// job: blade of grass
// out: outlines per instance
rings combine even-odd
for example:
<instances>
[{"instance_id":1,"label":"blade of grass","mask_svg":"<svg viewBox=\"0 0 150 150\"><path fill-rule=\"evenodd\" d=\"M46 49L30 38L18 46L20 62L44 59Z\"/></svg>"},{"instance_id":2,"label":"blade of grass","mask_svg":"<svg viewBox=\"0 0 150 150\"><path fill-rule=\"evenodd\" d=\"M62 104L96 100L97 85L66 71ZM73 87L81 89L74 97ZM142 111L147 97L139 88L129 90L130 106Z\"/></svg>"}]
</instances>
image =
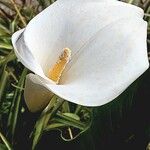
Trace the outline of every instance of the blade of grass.
<instances>
[{"instance_id":1,"label":"blade of grass","mask_svg":"<svg viewBox=\"0 0 150 150\"><path fill-rule=\"evenodd\" d=\"M46 132L52 130L63 128L68 126L62 123L54 123L49 125L43 130Z\"/></svg>"},{"instance_id":2,"label":"blade of grass","mask_svg":"<svg viewBox=\"0 0 150 150\"><path fill-rule=\"evenodd\" d=\"M148 17L150 17L150 14L145 13L144 15Z\"/></svg>"},{"instance_id":3,"label":"blade of grass","mask_svg":"<svg viewBox=\"0 0 150 150\"><path fill-rule=\"evenodd\" d=\"M13 52L7 55L7 56L0 60L0 66L9 62L16 59L16 56Z\"/></svg>"},{"instance_id":4,"label":"blade of grass","mask_svg":"<svg viewBox=\"0 0 150 150\"><path fill-rule=\"evenodd\" d=\"M50 0L50 2L51 4L55 2L55 0Z\"/></svg>"},{"instance_id":5,"label":"blade of grass","mask_svg":"<svg viewBox=\"0 0 150 150\"><path fill-rule=\"evenodd\" d=\"M135 1L133 0L129 0L128 3L131 4Z\"/></svg>"},{"instance_id":6,"label":"blade of grass","mask_svg":"<svg viewBox=\"0 0 150 150\"><path fill-rule=\"evenodd\" d=\"M5 66L3 70L2 77L1 75L0 82L0 102L1 102L4 90L6 86L9 75L7 71L5 70L6 66Z\"/></svg>"},{"instance_id":7,"label":"blade of grass","mask_svg":"<svg viewBox=\"0 0 150 150\"><path fill-rule=\"evenodd\" d=\"M81 105L77 105L77 107L75 111L75 114L78 114L82 108L82 106Z\"/></svg>"},{"instance_id":8,"label":"blade of grass","mask_svg":"<svg viewBox=\"0 0 150 150\"><path fill-rule=\"evenodd\" d=\"M8 150L12 150L11 146L12 147L10 144L1 132L0 133L0 138L1 138L3 142L6 146Z\"/></svg>"},{"instance_id":9,"label":"blade of grass","mask_svg":"<svg viewBox=\"0 0 150 150\"><path fill-rule=\"evenodd\" d=\"M63 113L64 112L70 112L69 102L67 101L66 100L62 106Z\"/></svg>"},{"instance_id":10,"label":"blade of grass","mask_svg":"<svg viewBox=\"0 0 150 150\"><path fill-rule=\"evenodd\" d=\"M18 115L20 108L20 103L22 94L22 90L21 90L17 88L15 91L15 92L12 104L11 106L9 115L7 125L9 129L9 131L13 138L13 135L14 137L17 121ZM24 84L24 81L28 71L29 70L25 68L22 73L19 81L17 86L20 86L18 87L23 88Z\"/></svg>"},{"instance_id":11,"label":"blade of grass","mask_svg":"<svg viewBox=\"0 0 150 150\"><path fill-rule=\"evenodd\" d=\"M79 121L67 116L60 113L57 113L56 118L54 118L54 120L60 123L64 123L63 124L77 128L81 130L84 130L86 128L86 124L83 123Z\"/></svg>"},{"instance_id":12,"label":"blade of grass","mask_svg":"<svg viewBox=\"0 0 150 150\"><path fill-rule=\"evenodd\" d=\"M0 0L0 3L4 5L10 9L14 10L14 9L10 2L5 0Z\"/></svg>"},{"instance_id":13,"label":"blade of grass","mask_svg":"<svg viewBox=\"0 0 150 150\"><path fill-rule=\"evenodd\" d=\"M20 19L24 26L26 26L26 20L25 22L24 18L20 12L15 2L13 1L15 0L10 0L14 7Z\"/></svg>"},{"instance_id":14,"label":"blade of grass","mask_svg":"<svg viewBox=\"0 0 150 150\"><path fill-rule=\"evenodd\" d=\"M12 50L13 49L12 45L1 42L0 43L0 48L5 49Z\"/></svg>"},{"instance_id":15,"label":"blade of grass","mask_svg":"<svg viewBox=\"0 0 150 150\"><path fill-rule=\"evenodd\" d=\"M39 119L36 123L35 128L33 135L33 139L32 150L34 150L40 139L44 130L44 128L47 124L52 118L56 113L59 108L63 105L64 101L65 100L60 99L57 103L56 100L57 102L57 98L55 95L51 100L47 107L46 107L42 113L40 118Z\"/></svg>"},{"instance_id":16,"label":"blade of grass","mask_svg":"<svg viewBox=\"0 0 150 150\"><path fill-rule=\"evenodd\" d=\"M4 33L5 31L5 33L10 35L11 34L9 30L8 31L7 27L5 27L2 23L1 21L0 24L1 31L2 29Z\"/></svg>"}]
</instances>

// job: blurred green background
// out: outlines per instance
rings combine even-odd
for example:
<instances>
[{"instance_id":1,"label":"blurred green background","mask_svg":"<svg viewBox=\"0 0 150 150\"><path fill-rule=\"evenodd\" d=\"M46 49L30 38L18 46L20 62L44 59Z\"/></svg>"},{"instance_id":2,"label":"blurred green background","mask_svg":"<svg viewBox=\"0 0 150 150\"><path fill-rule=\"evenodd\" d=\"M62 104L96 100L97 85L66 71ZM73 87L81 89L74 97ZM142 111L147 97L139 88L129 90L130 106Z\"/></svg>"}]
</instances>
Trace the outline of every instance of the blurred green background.
<instances>
[{"instance_id":1,"label":"blurred green background","mask_svg":"<svg viewBox=\"0 0 150 150\"><path fill-rule=\"evenodd\" d=\"M60 148L67 150L108 150L112 149L117 150L148 150L148 144L150 140L150 107L149 103L150 95L150 69L136 81L122 94L114 101L101 107L93 108L95 109L85 108L91 110L92 118L91 127L89 128L74 140L67 142L62 139L59 131L54 130L42 133L42 136L40 141L36 147L39 150L51 150ZM40 113L33 114L29 112L24 102L23 93L25 76L29 71L16 59L11 42L11 35L16 31L26 26L27 23L37 14L45 8L53 3L56 0L0 0L0 150L30 150L32 146L32 139L30 135L34 128L36 121L39 117ZM147 38L148 50L150 50L150 0L127 0L126 2L136 5L144 9L145 13L144 19L148 22L148 34ZM69 102L68 107L69 105L73 111L75 106ZM63 134L65 134L66 130L62 130ZM84 108L79 108L83 111Z\"/></svg>"}]
</instances>

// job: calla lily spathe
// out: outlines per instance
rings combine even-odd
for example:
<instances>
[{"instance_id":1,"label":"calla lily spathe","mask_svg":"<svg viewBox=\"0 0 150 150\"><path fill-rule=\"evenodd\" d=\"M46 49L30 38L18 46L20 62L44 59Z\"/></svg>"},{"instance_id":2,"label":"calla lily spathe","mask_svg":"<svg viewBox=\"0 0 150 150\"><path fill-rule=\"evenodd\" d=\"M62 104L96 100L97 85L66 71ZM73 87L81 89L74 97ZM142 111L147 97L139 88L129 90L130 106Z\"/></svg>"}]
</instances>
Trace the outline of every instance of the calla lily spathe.
<instances>
[{"instance_id":1,"label":"calla lily spathe","mask_svg":"<svg viewBox=\"0 0 150 150\"><path fill-rule=\"evenodd\" d=\"M12 37L12 42L18 59L30 70L36 74L28 74L27 76L24 95L28 107L32 112L37 111L45 107L49 101L53 93L68 101L78 104L88 106L100 106L109 102L116 98L118 96L149 67L149 64L147 54L146 40L147 34L147 24L143 19L143 10L135 6L114 0L58 0L30 21L26 28L15 33ZM48 79L48 71L56 62L62 51L66 46L70 49L72 53L71 61L69 62L62 75L59 85L54 84L52 80Z\"/></svg>"}]
</instances>

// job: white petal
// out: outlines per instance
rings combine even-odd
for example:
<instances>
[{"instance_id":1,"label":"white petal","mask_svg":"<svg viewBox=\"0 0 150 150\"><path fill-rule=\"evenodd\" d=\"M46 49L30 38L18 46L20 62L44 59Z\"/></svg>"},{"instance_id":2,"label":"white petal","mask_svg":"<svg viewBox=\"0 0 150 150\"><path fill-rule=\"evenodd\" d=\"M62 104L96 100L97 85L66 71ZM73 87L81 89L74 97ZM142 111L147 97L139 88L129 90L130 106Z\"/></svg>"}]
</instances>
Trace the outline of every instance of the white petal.
<instances>
[{"instance_id":1,"label":"white petal","mask_svg":"<svg viewBox=\"0 0 150 150\"><path fill-rule=\"evenodd\" d=\"M99 106L107 103L114 99L119 95L134 81L146 70L149 66L146 47L147 23L141 19L137 18L131 19L127 18L121 20L118 22L107 26L100 31L91 39L90 43L85 46L77 56L72 59L72 65L66 71L63 75L61 83L63 85L51 85L45 84L52 92L61 97L67 100L81 105L90 106Z\"/></svg>"},{"instance_id":2,"label":"white petal","mask_svg":"<svg viewBox=\"0 0 150 150\"><path fill-rule=\"evenodd\" d=\"M12 42L14 49L14 51L16 55L20 62L21 61L24 65L24 66L38 75L44 78L46 79L44 80L49 80L53 85L54 83L54 82L46 77L40 65L36 59L33 55L32 53L27 46L24 41L24 34L23 36L24 29L20 30L13 34L12 38Z\"/></svg>"},{"instance_id":3,"label":"white petal","mask_svg":"<svg viewBox=\"0 0 150 150\"><path fill-rule=\"evenodd\" d=\"M72 50L72 55L76 54L84 44L88 42L91 37L99 30L103 28L109 24L116 22L121 18L128 16L133 17L139 17L143 16L143 11L139 8L134 6L119 2L113 0L108 3L103 1L93 0L95 1L89 0L82 0L84 1L79 0L75 1L71 0L59 0L35 17L28 25L25 30L24 35L24 39L25 43L39 63L43 69L44 73L47 75L48 71L56 62L61 52L62 52L63 48L67 47Z\"/></svg>"},{"instance_id":4,"label":"white petal","mask_svg":"<svg viewBox=\"0 0 150 150\"><path fill-rule=\"evenodd\" d=\"M12 43L14 47L15 53L19 60L20 61L28 68L38 74L41 74L42 71L40 66L39 65L35 60L33 56L24 43L22 39L23 34L24 30L24 29L17 31L14 35L13 33L12 39ZM39 72L41 73L38 73Z\"/></svg>"},{"instance_id":5,"label":"white petal","mask_svg":"<svg viewBox=\"0 0 150 150\"><path fill-rule=\"evenodd\" d=\"M43 84L41 82L37 75L32 74L28 74L26 78L25 89L24 93L25 101L28 107L31 112L35 112L40 110L47 106L48 102L49 102L53 95L53 93L51 93L48 89L41 85Z\"/></svg>"}]
</instances>

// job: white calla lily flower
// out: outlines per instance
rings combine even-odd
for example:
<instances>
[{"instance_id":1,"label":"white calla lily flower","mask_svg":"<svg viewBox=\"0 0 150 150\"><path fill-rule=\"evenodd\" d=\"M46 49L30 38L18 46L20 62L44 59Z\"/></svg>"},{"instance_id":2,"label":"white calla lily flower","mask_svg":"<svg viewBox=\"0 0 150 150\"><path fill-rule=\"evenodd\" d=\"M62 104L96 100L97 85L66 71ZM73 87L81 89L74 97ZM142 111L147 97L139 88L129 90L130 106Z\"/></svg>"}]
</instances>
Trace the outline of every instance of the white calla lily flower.
<instances>
[{"instance_id":1,"label":"white calla lily flower","mask_svg":"<svg viewBox=\"0 0 150 150\"><path fill-rule=\"evenodd\" d=\"M24 93L27 106L33 112L37 111L45 107L49 101L53 93L66 100L74 103L86 106L101 106L111 101L117 97L132 83L142 74L146 71L149 66L147 54L146 37L147 39L147 24L143 19L143 10L135 6L114 0L58 0L30 21L26 28L15 33L12 37L12 42L18 59L30 70L36 74L28 74L27 76ZM51 76L57 77L57 81L53 80ZM65 57L65 50L67 50L68 55Z\"/></svg>"}]
</instances>

